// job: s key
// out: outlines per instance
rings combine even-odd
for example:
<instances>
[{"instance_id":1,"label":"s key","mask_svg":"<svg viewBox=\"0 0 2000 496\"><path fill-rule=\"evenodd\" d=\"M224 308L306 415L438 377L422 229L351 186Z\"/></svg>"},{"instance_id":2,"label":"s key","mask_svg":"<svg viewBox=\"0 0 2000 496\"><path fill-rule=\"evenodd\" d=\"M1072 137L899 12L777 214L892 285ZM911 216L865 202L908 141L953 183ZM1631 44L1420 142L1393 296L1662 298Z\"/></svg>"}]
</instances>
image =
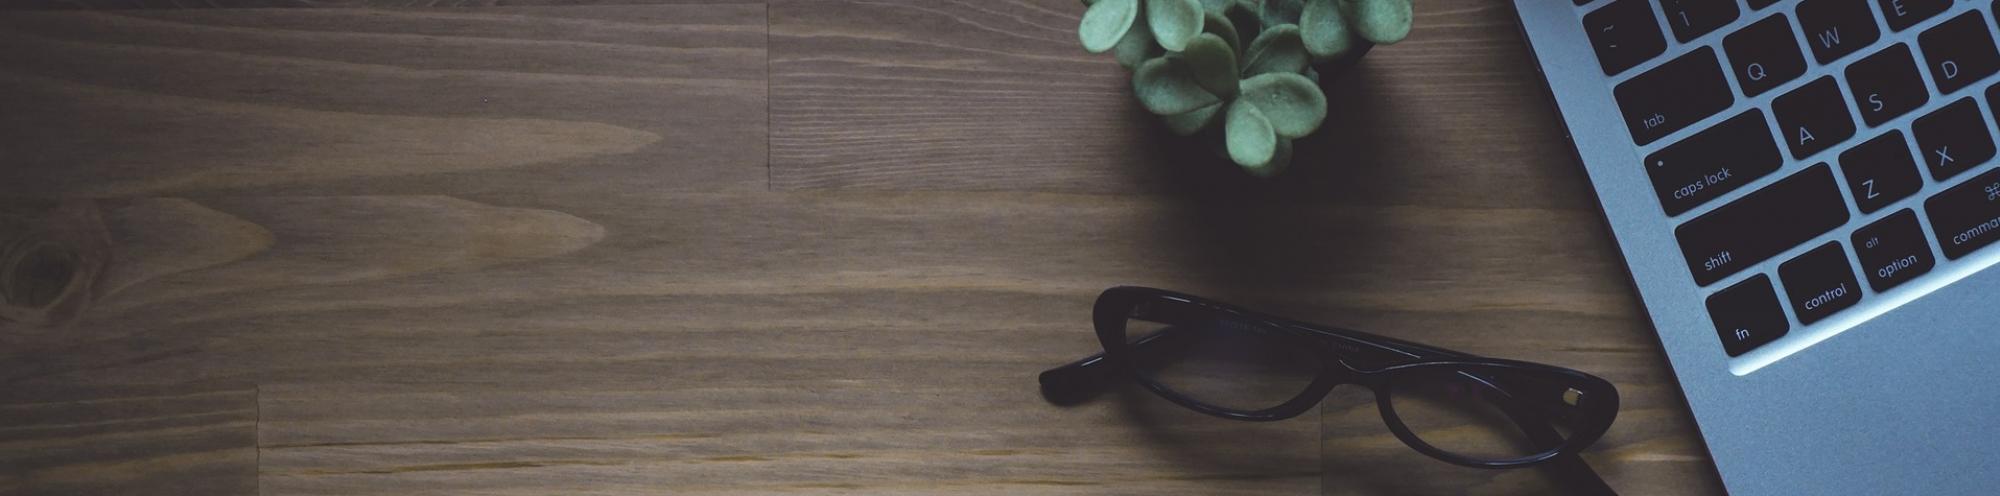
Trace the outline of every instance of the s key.
<instances>
[{"instance_id":1,"label":"s key","mask_svg":"<svg viewBox=\"0 0 2000 496\"><path fill-rule=\"evenodd\" d=\"M1846 69L1845 75L1863 121L1870 126L1875 126L1908 112L1928 102L1929 93L1916 69L1915 61L1906 44L1899 43L1854 63Z\"/></svg>"}]
</instances>

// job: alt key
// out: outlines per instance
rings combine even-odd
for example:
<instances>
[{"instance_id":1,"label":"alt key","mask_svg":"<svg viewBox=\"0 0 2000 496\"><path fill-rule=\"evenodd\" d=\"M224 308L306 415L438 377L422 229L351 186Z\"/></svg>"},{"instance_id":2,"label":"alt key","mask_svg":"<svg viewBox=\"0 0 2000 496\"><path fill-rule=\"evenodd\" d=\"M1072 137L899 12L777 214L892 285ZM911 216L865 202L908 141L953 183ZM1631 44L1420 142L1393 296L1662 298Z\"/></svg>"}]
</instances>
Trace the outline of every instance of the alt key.
<instances>
[{"instance_id":1,"label":"alt key","mask_svg":"<svg viewBox=\"0 0 2000 496\"><path fill-rule=\"evenodd\" d=\"M1924 274L1934 268L1935 260L1923 229L1913 211L1905 209L1856 231L1851 238L1864 275L1877 293L1884 292Z\"/></svg>"}]
</instances>

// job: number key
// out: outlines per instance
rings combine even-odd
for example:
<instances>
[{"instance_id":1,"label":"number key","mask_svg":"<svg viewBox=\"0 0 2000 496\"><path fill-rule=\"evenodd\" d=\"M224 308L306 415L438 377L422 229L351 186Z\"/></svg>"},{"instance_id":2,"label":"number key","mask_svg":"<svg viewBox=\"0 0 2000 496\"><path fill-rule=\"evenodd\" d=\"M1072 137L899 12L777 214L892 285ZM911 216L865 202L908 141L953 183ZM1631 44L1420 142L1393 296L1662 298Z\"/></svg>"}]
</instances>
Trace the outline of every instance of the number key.
<instances>
[{"instance_id":1,"label":"number key","mask_svg":"<svg viewBox=\"0 0 2000 496\"><path fill-rule=\"evenodd\" d=\"M1669 24L1679 41L1684 43L1715 30L1737 19L1739 12L1736 2L1732 0L1657 0Z\"/></svg>"}]
</instances>

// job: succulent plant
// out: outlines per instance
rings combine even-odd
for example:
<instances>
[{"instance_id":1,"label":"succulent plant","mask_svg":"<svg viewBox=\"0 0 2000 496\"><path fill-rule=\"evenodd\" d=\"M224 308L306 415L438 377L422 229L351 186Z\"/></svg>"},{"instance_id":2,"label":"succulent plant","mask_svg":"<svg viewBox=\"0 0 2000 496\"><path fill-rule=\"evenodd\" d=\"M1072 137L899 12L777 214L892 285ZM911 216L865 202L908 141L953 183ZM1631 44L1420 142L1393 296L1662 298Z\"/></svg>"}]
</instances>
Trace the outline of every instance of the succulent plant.
<instances>
[{"instance_id":1,"label":"succulent plant","mask_svg":"<svg viewBox=\"0 0 2000 496\"><path fill-rule=\"evenodd\" d=\"M1082 0L1087 7L1078 30L1083 48L1093 53L1112 52L1120 64L1132 70L1134 95L1147 110L1160 116L1170 131L1180 135L1217 134L1226 156L1253 175L1269 178L1289 166L1292 140L1314 133L1327 115L1327 99L1319 87L1316 66L1351 59L1375 44L1394 44L1409 35L1413 14L1411 0ZM1255 34L1246 43L1243 33Z\"/></svg>"}]
</instances>

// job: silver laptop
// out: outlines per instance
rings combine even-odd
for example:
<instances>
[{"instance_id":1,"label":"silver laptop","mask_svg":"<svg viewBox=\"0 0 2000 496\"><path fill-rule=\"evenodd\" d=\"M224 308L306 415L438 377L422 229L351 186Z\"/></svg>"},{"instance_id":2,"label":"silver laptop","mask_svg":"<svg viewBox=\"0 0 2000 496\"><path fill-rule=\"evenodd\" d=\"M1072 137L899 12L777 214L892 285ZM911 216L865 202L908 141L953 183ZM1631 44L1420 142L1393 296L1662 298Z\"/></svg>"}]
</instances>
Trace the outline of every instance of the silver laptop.
<instances>
[{"instance_id":1,"label":"silver laptop","mask_svg":"<svg viewBox=\"0 0 2000 496\"><path fill-rule=\"evenodd\" d=\"M2000 38L1991 0L1513 0L1525 33L1724 484L1733 494L2000 494L2000 268L2000 160L1996 160L1996 104L2000 104Z\"/></svg>"}]
</instances>

